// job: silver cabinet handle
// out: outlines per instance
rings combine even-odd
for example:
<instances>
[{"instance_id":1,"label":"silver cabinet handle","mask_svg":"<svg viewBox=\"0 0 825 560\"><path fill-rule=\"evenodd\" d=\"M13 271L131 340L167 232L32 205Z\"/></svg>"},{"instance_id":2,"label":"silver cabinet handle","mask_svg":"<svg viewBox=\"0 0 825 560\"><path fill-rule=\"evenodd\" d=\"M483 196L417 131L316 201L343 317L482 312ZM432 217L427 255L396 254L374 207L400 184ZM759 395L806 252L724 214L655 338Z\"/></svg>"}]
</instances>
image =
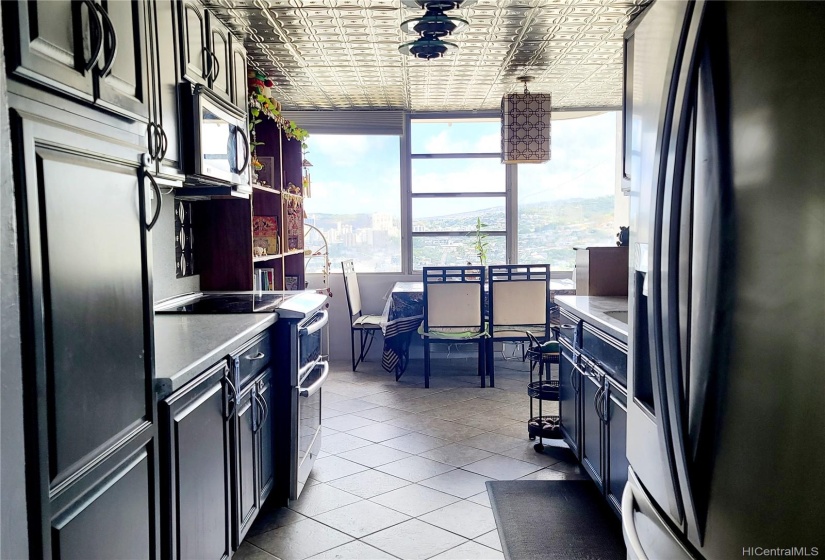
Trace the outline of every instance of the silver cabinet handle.
<instances>
[{"instance_id":1,"label":"silver cabinet handle","mask_svg":"<svg viewBox=\"0 0 825 560\"><path fill-rule=\"evenodd\" d=\"M319 391L326 380L329 374L329 362L322 362L324 370L320 378L314 383L308 387L304 388L300 387L298 388L299 396L304 397L308 397L313 395Z\"/></svg>"},{"instance_id":2,"label":"silver cabinet handle","mask_svg":"<svg viewBox=\"0 0 825 560\"><path fill-rule=\"evenodd\" d=\"M266 353L265 355L264 353L259 351L255 355L251 356L245 356L246 359L254 361L256 360L260 360L266 357Z\"/></svg>"}]
</instances>

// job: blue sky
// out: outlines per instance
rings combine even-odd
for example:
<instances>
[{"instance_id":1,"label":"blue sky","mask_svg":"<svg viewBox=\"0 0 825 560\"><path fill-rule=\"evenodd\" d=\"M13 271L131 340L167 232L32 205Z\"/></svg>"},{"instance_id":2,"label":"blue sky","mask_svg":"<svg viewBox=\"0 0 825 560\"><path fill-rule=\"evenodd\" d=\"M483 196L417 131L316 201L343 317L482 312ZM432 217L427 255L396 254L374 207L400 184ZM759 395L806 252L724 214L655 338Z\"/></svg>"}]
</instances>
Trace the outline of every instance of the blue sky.
<instances>
[{"instance_id":1,"label":"blue sky","mask_svg":"<svg viewBox=\"0 0 825 560\"><path fill-rule=\"evenodd\" d=\"M398 137L377 136L310 135L306 158L311 161L312 197L306 204L308 213L364 213L383 212L400 216L400 143ZM585 118L554 120L552 124L552 161L546 164L519 166L519 204L571 198L590 198L613 194L615 178L617 113L611 112ZM504 167L497 158L461 160L413 160L413 189L419 191L443 189L476 191L503 189ZM500 126L498 122L447 123L443 122L413 123L412 153L479 152L498 152L500 145ZM414 218L444 215L486 208L498 204L490 199L440 199L416 201Z\"/></svg>"}]
</instances>

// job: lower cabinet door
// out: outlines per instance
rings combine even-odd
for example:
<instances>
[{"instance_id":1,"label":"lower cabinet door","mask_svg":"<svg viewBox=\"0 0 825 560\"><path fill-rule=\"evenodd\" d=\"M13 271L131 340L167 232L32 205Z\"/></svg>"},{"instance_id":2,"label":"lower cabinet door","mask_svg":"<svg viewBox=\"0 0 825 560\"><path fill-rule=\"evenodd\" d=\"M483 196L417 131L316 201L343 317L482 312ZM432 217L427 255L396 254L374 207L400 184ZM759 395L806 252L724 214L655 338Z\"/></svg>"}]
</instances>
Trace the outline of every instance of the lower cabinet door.
<instances>
[{"instance_id":1,"label":"lower cabinet door","mask_svg":"<svg viewBox=\"0 0 825 560\"><path fill-rule=\"evenodd\" d=\"M88 486L87 490L78 492L72 487L52 503L57 507L66 504L51 522L51 559L75 560L114 558L151 559L157 556L155 473L155 444L152 429L147 429L84 477L84 482L74 486Z\"/></svg>"},{"instance_id":2,"label":"lower cabinet door","mask_svg":"<svg viewBox=\"0 0 825 560\"><path fill-rule=\"evenodd\" d=\"M603 428L603 424L599 415L598 408L602 404L598 394L603 385L598 380L585 374L581 377L582 385L582 413L581 417L582 423L582 464L599 487L603 490L603 477L601 455Z\"/></svg>"},{"instance_id":3,"label":"lower cabinet door","mask_svg":"<svg viewBox=\"0 0 825 560\"><path fill-rule=\"evenodd\" d=\"M247 390L243 392L239 398L235 423L234 437L235 441L234 447L235 471L234 506L235 516L233 526L233 545L236 549L240 544L256 515L259 507L258 495L256 486L258 466L258 451L256 443L256 439L261 413L261 409L258 399L256 385L250 382Z\"/></svg>"},{"instance_id":4,"label":"lower cabinet door","mask_svg":"<svg viewBox=\"0 0 825 560\"><path fill-rule=\"evenodd\" d=\"M621 505L622 493L628 477L628 470L629 462L626 455L627 435L627 410L626 406L627 398L626 393L620 388L610 382L608 391L607 412L607 450L608 468L606 486L606 493L609 504L616 514L621 516Z\"/></svg>"},{"instance_id":5,"label":"lower cabinet door","mask_svg":"<svg viewBox=\"0 0 825 560\"><path fill-rule=\"evenodd\" d=\"M272 370L268 370L257 382L259 399L263 406L262 420L258 431L259 459L259 503L262 505L271 492L274 485L275 470L274 465L274 452L273 439L274 435L273 420L273 393L271 387Z\"/></svg>"},{"instance_id":6,"label":"lower cabinet door","mask_svg":"<svg viewBox=\"0 0 825 560\"><path fill-rule=\"evenodd\" d=\"M559 409L561 428L564 439L578 460L580 457L579 432L580 424L579 420L580 408L579 390L582 382L579 372L575 365L572 352L562 342L561 349L561 356L559 364Z\"/></svg>"},{"instance_id":7,"label":"lower cabinet door","mask_svg":"<svg viewBox=\"0 0 825 560\"><path fill-rule=\"evenodd\" d=\"M161 448L165 476L163 488L165 556L175 559L228 559L231 555L230 528L232 523L230 486L231 482L230 454L232 442L229 417L234 414L233 403L225 397L224 379L228 372L228 365L222 363L212 368L159 404L159 414L163 429Z\"/></svg>"}]
</instances>

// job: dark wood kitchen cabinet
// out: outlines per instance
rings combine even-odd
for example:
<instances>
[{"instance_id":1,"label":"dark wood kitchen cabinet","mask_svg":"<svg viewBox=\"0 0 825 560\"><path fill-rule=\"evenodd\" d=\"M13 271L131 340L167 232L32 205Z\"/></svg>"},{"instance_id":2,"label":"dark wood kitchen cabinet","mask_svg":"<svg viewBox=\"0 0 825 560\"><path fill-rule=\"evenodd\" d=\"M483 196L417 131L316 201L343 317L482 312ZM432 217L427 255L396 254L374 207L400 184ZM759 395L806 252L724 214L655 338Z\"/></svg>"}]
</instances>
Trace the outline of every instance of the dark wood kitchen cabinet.
<instances>
[{"instance_id":1,"label":"dark wood kitchen cabinet","mask_svg":"<svg viewBox=\"0 0 825 560\"><path fill-rule=\"evenodd\" d=\"M175 0L153 0L150 6L150 21L152 89L152 109L147 137L147 144L156 174L161 178L173 180L182 179L180 112L178 97L178 85L180 81L179 61L180 43L177 3Z\"/></svg>"},{"instance_id":2,"label":"dark wood kitchen cabinet","mask_svg":"<svg viewBox=\"0 0 825 560\"><path fill-rule=\"evenodd\" d=\"M561 322L568 327L560 329L561 358L559 366L560 414L561 432L565 441L602 493L615 514L621 516L621 497L627 479L628 461L626 457L627 417L627 392L624 384L627 376L627 352L626 345L588 322L562 310Z\"/></svg>"},{"instance_id":3,"label":"dark wood kitchen cabinet","mask_svg":"<svg viewBox=\"0 0 825 560\"><path fill-rule=\"evenodd\" d=\"M209 33L208 45L212 56L213 64L209 84L213 92L226 101L232 101L232 82L233 78L232 67L232 57L229 29L215 16L209 11L207 18ZM245 105L242 109L246 111Z\"/></svg>"},{"instance_id":4,"label":"dark wood kitchen cabinet","mask_svg":"<svg viewBox=\"0 0 825 560\"><path fill-rule=\"evenodd\" d=\"M102 52L97 64L96 103L113 111L138 120L145 120L149 114L148 99L150 95L146 34L147 4L142 0L101 0L96 6L98 10L103 31Z\"/></svg>"},{"instance_id":5,"label":"dark wood kitchen cabinet","mask_svg":"<svg viewBox=\"0 0 825 560\"><path fill-rule=\"evenodd\" d=\"M231 91L232 103L244 112L248 111L247 53L242 40L233 35L230 36L231 52L231 67L232 71L231 82Z\"/></svg>"},{"instance_id":6,"label":"dark wood kitchen cabinet","mask_svg":"<svg viewBox=\"0 0 825 560\"><path fill-rule=\"evenodd\" d=\"M225 101L233 103L246 113L247 108L246 97L246 55L241 41L233 36L226 25L197 0L180 0L181 65L183 78L191 82L209 87L214 93ZM243 101L239 101L237 96L238 78L242 74Z\"/></svg>"},{"instance_id":7,"label":"dark wood kitchen cabinet","mask_svg":"<svg viewBox=\"0 0 825 560\"><path fill-rule=\"evenodd\" d=\"M237 415L233 432L235 442L233 453L235 464L235 509L236 521L233 525L233 547L237 548L251 525L260 507L259 496L257 492L257 483L260 460L258 456L260 448L256 441L261 412L261 406L258 398L257 387L255 383L251 383L241 393L238 399Z\"/></svg>"},{"instance_id":8,"label":"dark wood kitchen cabinet","mask_svg":"<svg viewBox=\"0 0 825 560\"><path fill-rule=\"evenodd\" d=\"M143 0L111 0L71 2L58 2L38 0L27 2L8 2L3 6L4 32L6 37L9 69L14 76L94 104L130 119L145 121L149 113L148 101L149 91L146 52L146 6Z\"/></svg>"},{"instance_id":9,"label":"dark wood kitchen cabinet","mask_svg":"<svg viewBox=\"0 0 825 560\"><path fill-rule=\"evenodd\" d=\"M181 48L180 53L181 59L182 77L194 83L208 86L212 62L209 55L208 42L208 35L207 12L199 0L180 0L180 26Z\"/></svg>"},{"instance_id":10,"label":"dark wood kitchen cabinet","mask_svg":"<svg viewBox=\"0 0 825 560\"><path fill-rule=\"evenodd\" d=\"M273 406L274 400L272 386L272 370L266 370L256 381L259 400L262 406L262 416L259 426L257 439L259 463L258 471L259 475L258 491L259 503L263 504L270 494L274 486L275 479L274 454L274 436Z\"/></svg>"},{"instance_id":11,"label":"dark wood kitchen cabinet","mask_svg":"<svg viewBox=\"0 0 825 560\"><path fill-rule=\"evenodd\" d=\"M573 348L563 337L559 337L561 348L559 366L559 399L560 427L563 438L572 452L581 461L580 436L580 418L581 410L579 393L582 381L577 364L577 353Z\"/></svg>"},{"instance_id":12,"label":"dark wood kitchen cabinet","mask_svg":"<svg viewBox=\"0 0 825 560\"><path fill-rule=\"evenodd\" d=\"M164 509L163 524L164 556L174 560L195 558L226 559L231 556L230 530L232 517L231 502L233 438L232 429L236 406L230 384L228 363L222 361L160 403L159 410L161 426L161 449L163 469L163 497Z\"/></svg>"},{"instance_id":13,"label":"dark wood kitchen cabinet","mask_svg":"<svg viewBox=\"0 0 825 560\"><path fill-rule=\"evenodd\" d=\"M23 350L29 373L24 379L24 409L27 425L27 476L31 528L30 555L37 558L156 557L158 552L157 517L158 512L155 410L153 386L150 272L147 259L147 208L138 150L124 146L16 109L11 111L12 135L16 140L15 171L20 212L21 282L23 289ZM95 123L88 122L87 128L96 133Z\"/></svg>"},{"instance_id":14,"label":"dark wood kitchen cabinet","mask_svg":"<svg viewBox=\"0 0 825 560\"><path fill-rule=\"evenodd\" d=\"M620 516L622 494L627 480L629 462L626 455L627 441L627 394L626 389L611 379L607 377L604 397L605 407L605 431L607 455L606 457L607 469L605 481L605 493L610 506Z\"/></svg>"},{"instance_id":15,"label":"dark wood kitchen cabinet","mask_svg":"<svg viewBox=\"0 0 825 560\"><path fill-rule=\"evenodd\" d=\"M587 371L581 378L582 411L581 416L581 463L599 488L603 491L603 472L602 451L604 446L603 435L603 426L600 409L602 405L600 398L603 387L603 380Z\"/></svg>"}]
</instances>

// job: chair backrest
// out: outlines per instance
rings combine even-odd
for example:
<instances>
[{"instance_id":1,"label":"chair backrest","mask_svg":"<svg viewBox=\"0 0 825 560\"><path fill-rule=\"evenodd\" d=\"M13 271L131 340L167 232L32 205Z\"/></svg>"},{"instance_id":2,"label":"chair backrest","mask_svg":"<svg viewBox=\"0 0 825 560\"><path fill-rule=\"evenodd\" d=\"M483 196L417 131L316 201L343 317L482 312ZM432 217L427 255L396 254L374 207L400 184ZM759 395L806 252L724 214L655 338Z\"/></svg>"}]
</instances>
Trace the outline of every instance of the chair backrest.
<instances>
[{"instance_id":1,"label":"chair backrest","mask_svg":"<svg viewBox=\"0 0 825 560\"><path fill-rule=\"evenodd\" d=\"M483 328L484 320L483 306L484 295L485 267L423 267L424 289L424 332L434 329L462 327L469 331L479 331Z\"/></svg>"},{"instance_id":2,"label":"chair backrest","mask_svg":"<svg viewBox=\"0 0 825 560\"><path fill-rule=\"evenodd\" d=\"M359 285L354 267L354 261L350 259L341 262L345 289L350 316L361 315L362 307Z\"/></svg>"},{"instance_id":3,"label":"chair backrest","mask_svg":"<svg viewBox=\"0 0 825 560\"><path fill-rule=\"evenodd\" d=\"M492 333L497 328L532 325L544 325L546 333L549 337L549 316L548 307L550 272L550 264L538 265L496 265L488 268L490 288L490 328Z\"/></svg>"}]
</instances>

